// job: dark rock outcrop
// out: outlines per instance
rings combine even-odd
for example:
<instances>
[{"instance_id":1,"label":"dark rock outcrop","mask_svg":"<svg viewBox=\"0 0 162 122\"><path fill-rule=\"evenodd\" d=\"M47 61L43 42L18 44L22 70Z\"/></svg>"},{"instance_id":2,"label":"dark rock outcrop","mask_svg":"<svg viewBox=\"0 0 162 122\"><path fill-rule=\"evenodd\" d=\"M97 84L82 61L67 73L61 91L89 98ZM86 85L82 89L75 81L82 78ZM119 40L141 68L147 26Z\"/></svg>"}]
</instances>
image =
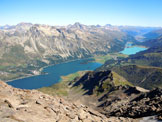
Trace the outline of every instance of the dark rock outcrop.
<instances>
[{"instance_id":1,"label":"dark rock outcrop","mask_svg":"<svg viewBox=\"0 0 162 122\"><path fill-rule=\"evenodd\" d=\"M112 109L105 114L108 116L118 116L136 118L140 118L146 116L150 116L157 115L159 119L161 118L162 114L162 89L158 89L158 88L146 93L144 93L142 94L130 101L128 101L121 105L117 107L111 106Z\"/></svg>"},{"instance_id":2,"label":"dark rock outcrop","mask_svg":"<svg viewBox=\"0 0 162 122\"><path fill-rule=\"evenodd\" d=\"M104 90L104 88L102 86L105 81L110 80L108 81L112 82L113 78L112 74L110 70L107 70L103 71L95 72L91 71L86 73L85 75L75 82L73 86L77 86L82 85L83 87L81 88L85 90L86 91L88 91L84 94L92 95L94 91L95 87L98 87L98 91L99 91L103 92ZM111 85L110 83L109 85Z\"/></svg>"}]
</instances>

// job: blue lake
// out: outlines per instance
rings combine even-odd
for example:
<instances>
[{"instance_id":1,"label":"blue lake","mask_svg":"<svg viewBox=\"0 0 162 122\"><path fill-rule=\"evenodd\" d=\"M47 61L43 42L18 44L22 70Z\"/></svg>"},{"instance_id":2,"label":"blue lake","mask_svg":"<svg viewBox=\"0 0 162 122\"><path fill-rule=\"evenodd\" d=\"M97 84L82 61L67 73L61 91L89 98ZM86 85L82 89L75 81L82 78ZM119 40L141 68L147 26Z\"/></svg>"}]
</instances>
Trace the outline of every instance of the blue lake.
<instances>
[{"instance_id":1,"label":"blue lake","mask_svg":"<svg viewBox=\"0 0 162 122\"><path fill-rule=\"evenodd\" d=\"M131 47L127 47L122 51L120 53L128 55L135 54L138 52L146 50L148 48L146 48L135 46Z\"/></svg>"},{"instance_id":2,"label":"blue lake","mask_svg":"<svg viewBox=\"0 0 162 122\"><path fill-rule=\"evenodd\" d=\"M50 86L60 81L61 77L69 74L74 73L78 71L91 70L93 70L97 68L103 64L89 61L92 59L80 59L82 60L70 61L72 62L63 63L51 66L44 68L43 72L49 73L45 75L43 75L33 76L21 79L16 80L9 82L8 83L8 84L13 86L17 88L28 89L35 89L43 87Z\"/></svg>"}]
</instances>

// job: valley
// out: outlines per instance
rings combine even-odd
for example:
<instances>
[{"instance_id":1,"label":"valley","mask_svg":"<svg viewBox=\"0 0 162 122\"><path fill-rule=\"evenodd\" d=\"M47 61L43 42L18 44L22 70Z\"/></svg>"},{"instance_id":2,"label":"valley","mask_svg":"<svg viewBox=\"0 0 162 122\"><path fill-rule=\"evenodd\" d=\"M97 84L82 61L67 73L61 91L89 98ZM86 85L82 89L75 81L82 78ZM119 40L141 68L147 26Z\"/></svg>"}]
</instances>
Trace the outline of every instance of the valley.
<instances>
[{"instance_id":1,"label":"valley","mask_svg":"<svg viewBox=\"0 0 162 122\"><path fill-rule=\"evenodd\" d=\"M73 24L75 25L61 26L52 26L35 24L27 23L20 23L14 26L1 27L0 31L1 36L0 41L1 46L0 51L1 51L0 58L0 79L4 81L9 81L20 78L29 77L35 75L42 75L41 70L45 67L52 65L59 64L60 62L64 62L84 58L95 57L95 60L98 62L104 63L107 59L112 58L120 57L120 54L116 53L124 49L125 45L128 41L135 43L135 38L130 34L125 32L126 29L127 32L132 31L131 33L135 33L139 28L130 28L114 26L99 26L101 27L90 25L85 25L78 23ZM155 30L159 28L151 28L151 30ZM101 59L104 56L107 55L105 59ZM146 28L142 28L143 30Z\"/></svg>"},{"instance_id":2,"label":"valley","mask_svg":"<svg viewBox=\"0 0 162 122\"><path fill-rule=\"evenodd\" d=\"M80 102L100 112L108 117L113 116L118 116L136 118L141 118L145 116L154 116L152 117L158 116L159 120L161 117L161 99L162 77L161 72L162 74L161 61L161 48L158 44L154 46L147 49L143 48L144 50L133 54L128 56L129 55L117 54L107 54L106 56L96 57L95 60L101 62L106 62L102 66L93 71L85 72L79 72L65 76L64 75L61 82L53 85L49 87L46 87L39 89L42 92L55 96L59 95L70 101ZM157 103L153 110L153 108L155 101L156 98ZM130 46L126 46L126 48L131 48ZM153 96L157 93L157 97ZM156 121L155 118L151 121ZM130 50L129 53L134 52ZM143 43L142 41L141 47Z\"/></svg>"},{"instance_id":3,"label":"valley","mask_svg":"<svg viewBox=\"0 0 162 122\"><path fill-rule=\"evenodd\" d=\"M26 77L41 74L40 70L44 67L68 61L85 58L101 56L106 55L110 53L114 53L119 52L123 50L127 42L131 42L136 43L135 36L129 33L134 33L139 34L145 30L147 30L145 33L150 31L160 29L158 28L146 28L130 27L106 26L108 25L103 26L87 25L76 23L74 25L62 26L53 26L37 24L25 23L20 23L13 26L1 27L0 32L0 52L1 50L0 59L0 80L6 81L16 79L22 77Z\"/></svg>"},{"instance_id":4,"label":"valley","mask_svg":"<svg viewBox=\"0 0 162 122\"><path fill-rule=\"evenodd\" d=\"M8 84L13 86L17 88L28 89L35 89L43 87L52 85L60 81L60 76L65 75L66 75L77 72L77 71L81 71L85 70L89 71L90 70L95 70L95 69L100 67L101 65L105 63L105 61L113 59L116 60L119 58L123 58L128 56L127 55L120 53L108 53L110 54L100 56L96 56L88 59L82 59L74 61L67 62L55 65L49 66L45 68L41 71L42 75L40 75L23 78L18 79L7 82ZM129 47L130 50L134 48ZM129 51L133 53L134 53L133 49L132 51ZM69 68L72 66L73 66L73 68ZM137 49L136 51L138 51ZM127 47L126 48L127 50Z\"/></svg>"},{"instance_id":5,"label":"valley","mask_svg":"<svg viewBox=\"0 0 162 122\"><path fill-rule=\"evenodd\" d=\"M3 45L7 45L5 49L1 48L2 52L0 59L1 66L0 69L0 79L6 81L12 80L6 83L16 88L27 89L36 89L41 92L48 94L54 97L59 97L67 101L85 105L91 109L96 111L107 118L116 117L114 118L121 117L128 118L132 121L138 121L147 116L153 116L154 120L161 119L161 95L162 81L161 46L161 37L154 39L140 41L135 39L140 36L143 36L153 30L159 29L160 28L132 28L113 26L89 26L78 23L72 25L61 27L54 27L46 25L37 25L22 23L10 28L2 29L3 34L1 42ZM136 33L137 30L141 30L141 32ZM144 33L143 29L148 30ZM75 33L75 36L70 35ZM144 111L141 110L145 107Z\"/></svg>"},{"instance_id":6,"label":"valley","mask_svg":"<svg viewBox=\"0 0 162 122\"><path fill-rule=\"evenodd\" d=\"M91 25L85 25L78 23L73 24L75 25L61 26L53 26L36 24L26 23L19 23L19 24L5 28L0 29L0 46L1 44L0 51L1 51L0 58L0 62L1 66L0 69L5 75L0 80L8 80L16 78L27 75L32 75L42 67L60 63L61 62L78 59L91 57L95 55L104 55L110 52L115 52L119 51L123 49L127 41L133 41L134 38L121 31L116 27L106 27L108 26L99 27ZM18 70L21 69L21 71Z\"/></svg>"}]
</instances>

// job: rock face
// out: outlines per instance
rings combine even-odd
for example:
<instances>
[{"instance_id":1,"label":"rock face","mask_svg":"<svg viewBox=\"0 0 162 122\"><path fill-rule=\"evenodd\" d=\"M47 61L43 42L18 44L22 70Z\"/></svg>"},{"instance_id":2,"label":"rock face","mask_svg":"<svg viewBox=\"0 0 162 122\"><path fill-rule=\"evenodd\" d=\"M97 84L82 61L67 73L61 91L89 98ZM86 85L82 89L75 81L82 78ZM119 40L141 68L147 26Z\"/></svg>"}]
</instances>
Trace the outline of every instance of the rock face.
<instances>
[{"instance_id":1,"label":"rock face","mask_svg":"<svg viewBox=\"0 0 162 122\"><path fill-rule=\"evenodd\" d=\"M101 54L113 51L118 51L124 48L125 43L129 40L129 41L133 40L133 37L128 36L127 34L123 32L116 28L117 29L103 27L89 26L83 25L79 23L75 23L74 25L65 26L63 27L43 25L35 24L35 25L27 23L21 23L17 25L9 28L4 28L0 30L0 42L3 46L4 45L1 49L1 56L5 53L9 52L9 48L18 45L23 48L25 54L29 54L31 56L37 56L44 59L52 58L53 57L55 59L78 58L84 57L95 54Z\"/></svg>"},{"instance_id":2,"label":"rock face","mask_svg":"<svg viewBox=\"0 0 162 122\"><path fill-rule=\"evenodd\" d=\"M12 87L3 82L0 82L0 121L3 122L93 122L105 122L109 121L112 122L117 121L115 122L120 122L121 120L131 122L135 121L135 120L127 118L117 117L119 118L113 117L108 118L98 112L91 109L84 105L77 103L69 102L63 99L64 98L54 97L50 96L46 94L44 94L35 90L23 90L15 88Z\"/></svg>"},{"instance_id":3,"label":"rock face","mask_svg":"<svg viewBox=\"0 0 162 122\"><path fill-rule=\"evenodd\" d=\"M111 106L111 110L107 109L107 112L105 114L108 116L120 116L125 117L138 118L146 116L150 116L157 115L160 120L162 117L162 90L157 88L149 92L145 93L142 94L129 101L119 100L117 100L116 105L119 105L116 107L113 105L109 106L109 109ZM117 104L120 102L122 102L122 104Z\"/></svg>"}]
</instances>

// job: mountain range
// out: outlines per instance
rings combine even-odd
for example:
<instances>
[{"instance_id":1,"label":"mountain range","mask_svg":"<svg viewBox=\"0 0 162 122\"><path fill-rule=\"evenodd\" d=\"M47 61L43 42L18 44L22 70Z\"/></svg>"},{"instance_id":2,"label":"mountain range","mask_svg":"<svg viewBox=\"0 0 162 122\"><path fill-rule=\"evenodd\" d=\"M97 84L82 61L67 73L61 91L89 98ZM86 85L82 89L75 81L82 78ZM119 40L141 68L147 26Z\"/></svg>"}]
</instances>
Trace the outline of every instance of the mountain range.
<instances>
[{"instance_id":1,"label":"mountain range","mask_svg":"<svg viewBox=\"0 0 162 122\"><path fill-rule=\"evenodd\" d=\"M124 49L126 43L129 42L137 43L136 36L143 35L149 32L159 30L159 27L145 27L123 26L115 26L108 24L104 26L96 25L85 25L77 22L73 25L61 26L53 26L40 24L24 23L18 23L20 24L9 26L11 25L1 26L0 29L0 72L1 80L9 80L17 78L40 74L40 71L42 67L66 61L82 58L86 58L91 57L97 55L103 55L114 52L118 52Z\"/></svg>"},{"instance_id":2,"label":"mountain range","mask_svg":"<svg viewBox=\"0 0 162 122\"><path fill-rule=\"evenodd\" d=\"M34 74L40 74L37 72L41 67L65 61L81 58L85 58L90 57L96 55L106 54L110 52L117 52L123 50L125 45L129 41L135 41L134 37L122 31L118 27L114 26L93 26L95 25L89 26L78 23L73 24L75 25L61 26L53 26L36 24L26 23L21 23L14 26L8 26L1 27L0 32L0 52L1 50L0 59L0 71L3 71L3 76L2 80L6 80L13 79L19 77L26 76Z\"/></svg>"},{"instance_id":3,"label":"mountain range","mask_svg":"<svg viewBox=\"0 0 162 122\"><path fill-rule=\"evenodd\" d=\"M24 50L24 54L31 57L33 56L37 56L37 57L45 60L49 58L56 60L62 59L73 58L80 58L95 54L106 53L114 51L120 51L124 46L127 41L133 41L133 37L129 36L125 33L121 31L117 28L109 27L105 27L89 26L83 25L79 23L75 23L74 25L70 25L63 27L52 26L35 24L36 25L33 25L29 23L21 23L17 25L1 29L0 33L1 37L1 46L5 45L7 47L4 49L1 49L1 57L2 55L3 57L4 53L9 53L8 48L13 48L18 45L18 46Z\"/></svg>"}]
</instances>

